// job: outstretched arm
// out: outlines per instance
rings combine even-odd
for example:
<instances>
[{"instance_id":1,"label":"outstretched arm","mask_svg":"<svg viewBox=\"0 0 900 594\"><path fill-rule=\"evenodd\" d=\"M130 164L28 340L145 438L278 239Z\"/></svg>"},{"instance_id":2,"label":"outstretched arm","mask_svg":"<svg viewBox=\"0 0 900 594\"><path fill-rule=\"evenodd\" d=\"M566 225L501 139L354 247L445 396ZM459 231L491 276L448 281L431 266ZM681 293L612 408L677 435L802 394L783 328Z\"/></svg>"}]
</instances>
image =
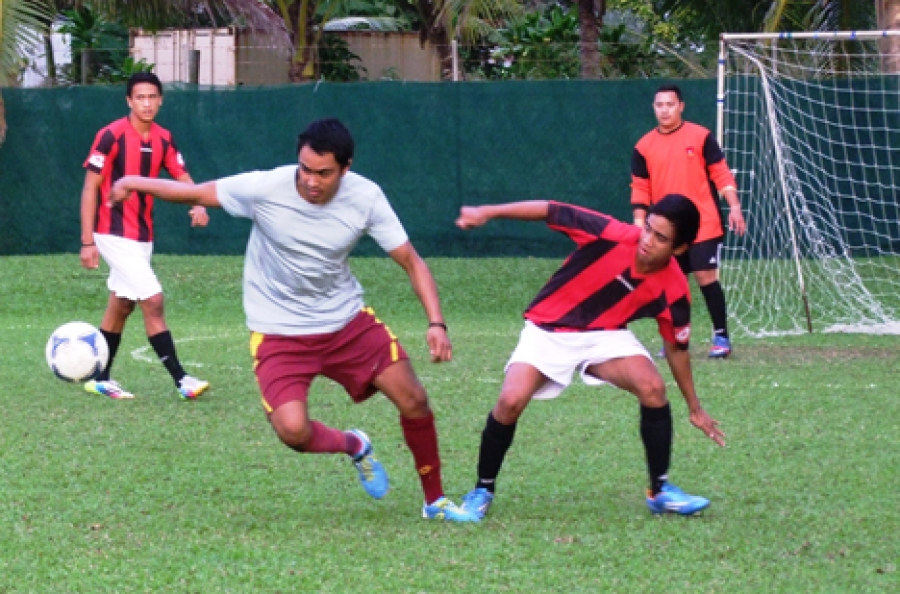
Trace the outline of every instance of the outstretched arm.
<instances>
[{"instance_id":1,"label":"outstretched arm","mask_svg":"<svg viewBox=\"0 0 900 594\"><path fill-rule=\"evenodd\" d=\"M113 204L124 201L134 192L148 193L158 198L169 202L207 207L221 207L217 196L216 182L212 181L197 185L185 182L159 179L136 176L124 176L115 182L110 192L109 202Z\"/></svg>"},{"instance_id":2,"label":"outstretched arm","mask_svg":"<svg viewBox=\"0 0 900 594\"><path fill-rule=\"evenodd\" d=\"M452 345L449 339L441 307L436 283L427 265L414 248L408 241L399 247L393 250L389 254L408 274L413 289L423 306L429 323L426 338L428 344L432 362L450 361L452 357Z\"/></svg>"},{"instance_id":3,"label":"outstretched arm","mask_svg":"<svg viewBox=\"0 0 900 594\"><path fill-rule=\"evenodd\" d=\"M466 230L482 226L492 219L499 218L532 221L546 221L548 214L548 201L525 201L519 202L471 207L466 206L462 207L456 225L460 228Z\"/></svg>"},{"instance_id":4,"label":"outstretched arm","mask_svg":"<svg viewBox=\"0 0 900 594\"><path fill-rule=\"evenodd\" d=\"M205 208L200 205L195 205L190 209L189 214L191 221L191 226L196 227L206 227L209 221L209 216ZM181 177L176 177L177 181L194 184L193 180L188 173L184 173Z\"/></svg>"},{"instance_id":5,"label":"outstretched arm","mask_svg":"<svg viewBox=\"0 0 900 594\"><path fill-rule=\"evenodd\" d=\"M688 406L691 423L719 445L724 447L724 433L718 426L718 421L709 416L703 408L696 394L692 373L689 351L685 350L680 350L673 344L664 341L664 347L667 361L677 384Z\"/></svg>"}]
</instances>

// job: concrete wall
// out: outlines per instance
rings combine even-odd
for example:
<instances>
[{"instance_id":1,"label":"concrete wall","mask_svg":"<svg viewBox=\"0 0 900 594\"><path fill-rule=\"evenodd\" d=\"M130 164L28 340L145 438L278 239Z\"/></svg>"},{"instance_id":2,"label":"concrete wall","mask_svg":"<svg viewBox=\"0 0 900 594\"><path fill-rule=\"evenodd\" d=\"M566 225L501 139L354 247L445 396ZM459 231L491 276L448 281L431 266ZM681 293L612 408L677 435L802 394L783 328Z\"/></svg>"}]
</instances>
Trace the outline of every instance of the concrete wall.
<instances>
[{"instance_id":1,"label":"concrete wall","mask_svg":"<svg viewBox=\"0 0 900 594\"><path fill-rule=\"evenodd\" d=\"M139 30L132 31L131 54L137 60L143 59L155 66L154 71L164 83L173 82L189 82L189 55L191 50L200 50L199 84L223 86L282 84L288 83L289 54L282 49L277 48L268 36L250 33L241 29L221 28L217 29L165 30L153 34Z\"/></svg>"},{"instance_id":2,"label":"concrete wall","mask_svg":"<svg viewBox=\"0 0 900 594\"><path fill-rule=\"evenodd\" d=\"M421 46L418 33L391 33L364 31L345 31L326 34L340 36L348 43L350 51L359 56L368 73L368 80L379 80L440 81L440 63L435 51L428 44Z\"/></svg>"}]
</instances>

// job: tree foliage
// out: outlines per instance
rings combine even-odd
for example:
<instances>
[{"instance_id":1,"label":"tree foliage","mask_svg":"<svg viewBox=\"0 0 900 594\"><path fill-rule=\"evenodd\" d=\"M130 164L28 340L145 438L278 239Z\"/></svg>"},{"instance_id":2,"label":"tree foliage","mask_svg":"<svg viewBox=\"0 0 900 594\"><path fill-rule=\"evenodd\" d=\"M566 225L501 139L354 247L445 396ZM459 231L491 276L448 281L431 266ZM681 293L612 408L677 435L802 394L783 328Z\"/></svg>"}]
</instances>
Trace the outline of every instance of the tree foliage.
<instances>
[{"instance_id":1,"label":"tree foliage","mask_svg":"<svg viewBox=\"0 0 900 594\"><path fill-rule=\"evenodd\" d=\"M866 29L873 29L875 25L876 0L651 0L657 14L664 15L664 20L674 24L683 36L712 41L725 32L767 32L815 30L824 31Z\"/></svg>"},{"instance_id":2,"label":"tree foliage","mask_svg":"<svg viewBox=\"0 0 900 594\"><path fill-rule=\"evenodd\" d=\"M26 54L25 47L36 35L40 35L45 29L51 17L50 10L43 3L24 0L0 0L0 88L7 87L17 82L24 66L22 58ZM0 146L5 141L7 126L5 115L5 106L0 95Z\"/></svg>"}]
</instances>

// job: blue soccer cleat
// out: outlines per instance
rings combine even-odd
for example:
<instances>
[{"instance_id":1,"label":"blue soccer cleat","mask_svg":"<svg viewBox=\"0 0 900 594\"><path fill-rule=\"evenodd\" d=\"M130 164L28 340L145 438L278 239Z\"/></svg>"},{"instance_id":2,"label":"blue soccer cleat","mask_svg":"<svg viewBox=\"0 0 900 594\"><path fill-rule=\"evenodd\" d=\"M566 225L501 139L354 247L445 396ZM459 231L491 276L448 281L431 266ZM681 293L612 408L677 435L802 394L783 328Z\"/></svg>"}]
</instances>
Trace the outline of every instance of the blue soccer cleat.
<instances>
[{"instance_id":1,"label":"blue soccer cleat","mask_svg":"<svg viewBox=\"0 0 900 594\"><path fill-rule=\"evenodd\" d=\"M431 504L424 504L422 512L423 518L457 522L478 522L481 518L473 514L456 505L446 497L442 497Z\"/></svg>"},{"instance_id":2,"label":"blue soccer cleat","mask_svg":"<svg viewBox=\"0 0 900 594\"><path fill-rule=\"evenodd\" d=\"M655 514L674 513L685 516L688 516L705 509L710 505L709 500L702 497L690 495L685 493L676 486L667 482L664 483L660 492L654 497L648 492L646 501L647 505L651 512Z\"/></svg>"},{"instance_id":3,"label":"blue soccer cleat","mask_svg":"<svg viewBox=\"0 0 900 594\"><path fill-rule=\"evenodd\" d=\"M712 345L709 351L709 358L714 359L723 359L728 357L731 353L731 347L730 340L726 337L715 335L717 336L713 336Z\"/></svg>"},{"instance_id":4,"label":"blue soccer cleat","mask_svg":"<svg viewBox=\"0 0 900 594\"><path fill-rule=\"evenodd\" d=\"M485 488L479 488L474 489L463 497L462 508L465 511L477 517L479 520L484 518L492 503L495 495Z\"/></svg>"},{"instance_id":5,"label":"blue soccer cleat","mask_svg":"<svg viewBox=\"0 0 900 594\"><path fill-rule=\"evenodd\" d=\"M370 439L363 431L356 429L348 431L356 436L363 444L362 452L352 458L353 463L358 472L360 482L368 495L376 499L380 499L385 496L389 489L389 481L387 473L383 466L373 455L373 447Z\"/></svg>"}]
</instances>

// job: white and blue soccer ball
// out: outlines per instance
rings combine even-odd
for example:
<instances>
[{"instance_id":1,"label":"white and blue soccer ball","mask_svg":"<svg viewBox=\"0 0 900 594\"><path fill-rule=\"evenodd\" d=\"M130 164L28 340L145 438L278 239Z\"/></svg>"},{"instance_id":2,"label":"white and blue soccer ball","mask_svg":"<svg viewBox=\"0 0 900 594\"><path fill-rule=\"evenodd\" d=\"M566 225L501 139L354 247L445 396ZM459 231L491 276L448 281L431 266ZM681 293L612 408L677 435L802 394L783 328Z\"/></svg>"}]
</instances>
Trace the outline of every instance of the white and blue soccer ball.
<instances>
[{"instance_id":1,"label":"white and blue soccer ball","mask_svg":"<svg viewBox=\"0 0 900 594\"><path fill-rule=\"evenodd\" d=\"M46 346L46 357L48 365L57 377L68 382L84 382L98 377L107 364L109 355L108 345L102 333L89 323L76 321L64 324L56 329L51 336Z\"/></svg>"}]
</instances>

